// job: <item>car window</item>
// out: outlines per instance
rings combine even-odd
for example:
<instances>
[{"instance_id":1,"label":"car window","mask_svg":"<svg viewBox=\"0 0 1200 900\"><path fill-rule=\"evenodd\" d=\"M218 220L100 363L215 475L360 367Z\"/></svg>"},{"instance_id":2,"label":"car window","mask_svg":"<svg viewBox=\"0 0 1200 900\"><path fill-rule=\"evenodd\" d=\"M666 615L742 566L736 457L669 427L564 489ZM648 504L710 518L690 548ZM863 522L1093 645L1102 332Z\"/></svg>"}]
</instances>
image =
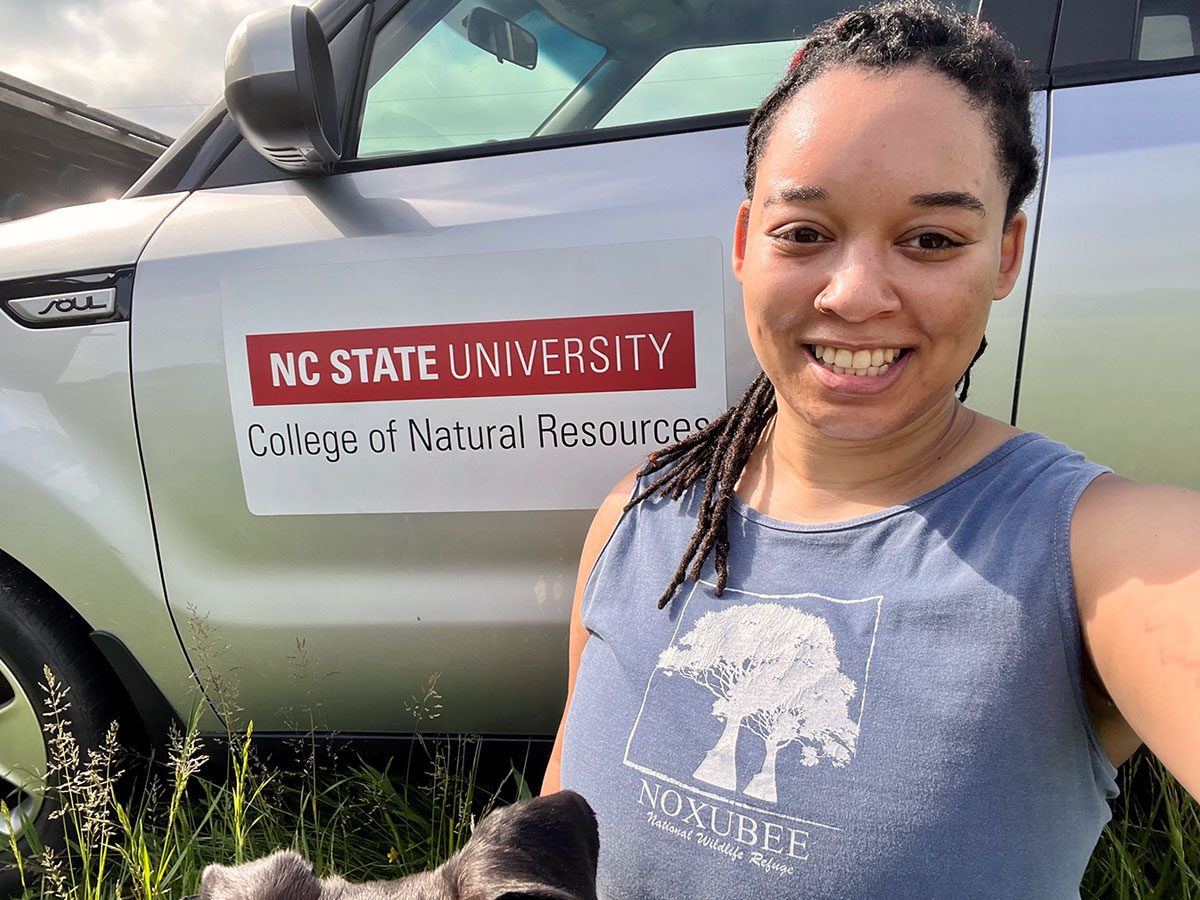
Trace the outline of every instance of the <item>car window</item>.
<instances>
[{"instance_id":1,"label":"car window","mask_svg":"<svg viewBox=\"0 0 1200 900\"><path fill-rule=\"evenodd\" d=\"M754 0L711 0L702 6L670 0L620 0L585 4L564 0L410 0L377 32L370 47L365 95L359 113L358 158L374 158L581 133L618 126L662 123L695 116L753 109L781 77L790 58L815 23L860 5L854 0ZM484 18L507 51L470 23ZM965 12L978 13L979 0L959 0L953 5Z\"/></svg>"},{"instance_id":2,"label":"car window","mask_svg":"<svg viewBox=\"0 0 1200 900\"><path fill-rule=\"evenodd\" d=\"M1138 33L1135 58L1139 60L1161 60L1197 56L1197 38L1200 34L1200 0L1144 0L1139 5Z\"/></svg>"},{"instance_id":3,"label":"car window","mask_svg":"<svg viewBox=\"0 0 1200 900\"><path fill-rule=\"evenodd\" d=\"M1112 77L1137 77L1140 73L1163 74L1162 63L1174 60L1181 62L1178 71L1192 71L1200 50L1200 0L1064 0L1054 52L1054 68L1057 72L1074 67L1099 67L1103 70L1111 70Z\"/></svg>"},{"instance_id":4,"label":"car window","mask_svg":"<svg viewBox=\"0 0 1200 900\"><path fill-rule=\"evenodd\" d=\"M604 49L559 25L535 8L512 20L537 39L537 63L531 70L501 59L467 39L466 18L474 9L484 7L478 0L456 3L405 55L386 68L378 56L372 58L359 142L360 157L429 150L529 136L604 56ZM394 46L394 36L385 28L375 46ZM398 16L388 27L395 32L406 27L408 23Z\"/></svg>"},{"instance_id":5,"label":"car window","mask_svg":"<svg viewBox=\"0 0 1200 900\"><path fill-rule=\"evenodd\" d=\"M802 41L790 39L744 45L692 48L674 51L663 58L598 122L600 128L728 111L754 108L779 79Z\"/></svg>"}]
</instances>

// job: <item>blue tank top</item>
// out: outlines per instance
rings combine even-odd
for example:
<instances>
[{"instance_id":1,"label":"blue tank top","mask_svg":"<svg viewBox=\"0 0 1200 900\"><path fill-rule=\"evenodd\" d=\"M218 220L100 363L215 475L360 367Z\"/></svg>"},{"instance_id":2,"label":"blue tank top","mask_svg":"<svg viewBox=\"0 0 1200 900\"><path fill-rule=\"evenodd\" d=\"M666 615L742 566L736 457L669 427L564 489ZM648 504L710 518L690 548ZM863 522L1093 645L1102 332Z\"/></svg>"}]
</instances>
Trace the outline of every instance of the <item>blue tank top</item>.
<instances>
[{"instance_id":1,"label":"blue tank top","mask_svg":"<svg viewBox=\"0 0 1200 900\"><path fill-rule=\"evenodd\" d=\"M696 486L678 501L655 497L624 514L591 574L583 597L582 622L589 632L566 724L561 784L582 793L597 811L601 837L598 886L601 898L931 898L1074 898L1117 791L1112 768L1090 724L1081 677L1081 638L1067 542L1073 509L1086 486L1106 469L1042 435L1015 436L957 478L909 503L845 522L807 526L771 519L736 499L729 515L729 583L718 599L711 559L698 583L687 582L664 611L655 606L694 530L701 489Z\"/></svg>"}]
</instances>

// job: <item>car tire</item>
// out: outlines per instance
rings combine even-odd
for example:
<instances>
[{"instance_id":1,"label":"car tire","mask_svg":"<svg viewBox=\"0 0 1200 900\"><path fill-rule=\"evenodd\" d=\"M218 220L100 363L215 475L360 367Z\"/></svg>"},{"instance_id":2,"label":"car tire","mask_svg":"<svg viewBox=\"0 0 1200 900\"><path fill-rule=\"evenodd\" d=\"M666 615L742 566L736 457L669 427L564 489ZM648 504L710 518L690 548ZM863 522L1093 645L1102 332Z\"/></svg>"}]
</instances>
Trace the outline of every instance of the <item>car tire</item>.
<instances>
[{"instance_id":1,"label":"car tire","mask_svg":"<svg viewBox=\"0 0 1200 900\"><path fill-rule=\"evenodd\" d=\"M29 781L28 768L44 767L48 752L47 737L40 727L46 693L40 685L45 683L44 666L48 666L59 684L69 691L66 696L68 727L79 747L81 759L87 759L87 751L100 745L111 721L118 717L124 695L98 649L89 638L85 622L54 593L28 573L11 566L0 568L0 665L0 797L11 810L19 807L32 817L27 826L35 831L38 844L61 848L64 838L63 819L50 817L56 804ZM21 893L21 879L10 849L10 833L0 818L0 898ZM26 831L16 816L12 816L18 850L27 860L31 848ZM29 865L25 877L30 881Z\"/></svg>"}]
</instances>

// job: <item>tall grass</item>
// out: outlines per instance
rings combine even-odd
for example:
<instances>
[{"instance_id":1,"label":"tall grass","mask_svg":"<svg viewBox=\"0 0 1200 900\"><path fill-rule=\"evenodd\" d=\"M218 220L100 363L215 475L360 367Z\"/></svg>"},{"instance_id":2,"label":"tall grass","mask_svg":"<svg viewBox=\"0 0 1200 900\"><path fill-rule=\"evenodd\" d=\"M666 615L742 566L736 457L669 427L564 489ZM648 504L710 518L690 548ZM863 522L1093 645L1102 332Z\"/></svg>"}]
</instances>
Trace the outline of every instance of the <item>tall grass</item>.
<instances>
[{"instance_id":1,"label":"tall grass","mask_svg":"<svg viewBox=\"0 0 1200 900\"><path fill-rule=\"evenodd\" d=\"M1081 887L1083 900L1159 900L1200 900L1200 803L1189 795L1149 752L1142 748L1121 769L1118 778L1122 796L1113 803L1113 816L1094 852Z\"/></svg>"},{"instance_id":2,"label":"tall grass","mask_svg":"<svg viewBox=\"0 0 1200 900\"><path fill-rule=\"evenodd\" d=\"M67 727L70 692L46 669L44 720L51 757L51 792L68 832L65 852L35 845L24 855L11 843L27 900L119 900L172 900L198 892L202 868L210 862L239 863L291 846L313 861L318 876L336 872L353 881L394 878L436 866L468 841L475 819L493 805L530 795L522 775L514 771L497 792L479 790L480 742L472 737L428 739L421 736L441 712L436 676L414 695L408 707L418 739L400 761L380 768L358 761L328 766L321 760L315 730L295 743L296 763L283 769L267 764L255 750L252 722L227 734L218 747L200 740L194 714L185 732L173 734L165 759L152 763L136 790L122 790L124 764L114 726L99 747L83 753ZM1081 890L1084 900L1200 900L1200 806L1144 751L1121 770L1122 797L1089 865ZM226 708L226 722L236 721L236 709ZM0 803L0 817L10 816Z\"/></svg>"},{"instance_id":3,"label":"tall grass","mask_svg":"<svg viewBox=\"0 0 1200 900\"><path fill-rule=\"evenodd\" d=\"M45 693L44 725L52 758L49 793L68 832L65 853L36 844L24 853L10 840L8 850L20 872L24 900L172 900L198 892L202 870L209 862L239 863L291 846L313 861L319 876L335 872L353 881L394 878L436 866L467 842L476 819L495 805L530 796L524 778L513 770L497 790L483 791L477 782L481 743L474 736L426 738L421 735L441 709L436 676L408 704L417 738L399 764L391 762L381 768L358 761L327 770L314 732L292 746L298 756L282 769L265 763L256 749L252 722L210 747L197 735L198 710L184 732L173 733L165 759L150 764L138 787L122 790L124 765L114 725L100 748L84 753L67 726L70 693L47 668L42 687ZM11 814L0 802L0 816L11 822Z\"/></svg>"}]
</instances>

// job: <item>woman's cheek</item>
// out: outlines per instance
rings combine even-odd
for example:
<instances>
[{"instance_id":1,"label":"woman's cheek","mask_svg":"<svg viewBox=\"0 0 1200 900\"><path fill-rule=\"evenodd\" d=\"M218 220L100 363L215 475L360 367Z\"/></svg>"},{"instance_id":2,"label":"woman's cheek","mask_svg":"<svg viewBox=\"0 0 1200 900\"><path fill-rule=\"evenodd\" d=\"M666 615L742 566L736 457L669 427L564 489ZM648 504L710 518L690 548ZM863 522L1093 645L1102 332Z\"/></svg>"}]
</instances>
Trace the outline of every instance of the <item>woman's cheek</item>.
<instances>
[{"instance_id":1,"label":"woman's cheek","mask_svg":"<svg viewBox=\"0 0 1200 900\"><path fill-rule=\"evenodd\" d=\"M811 308L801 298L805 295L802 289L792 284L781 284L774 290L766 292L756 298L747 306L750 313L748 318L754 328L758 329L765 335L773 333L789 334L798 330L806 317L806 311Z\"/></svg>"},{"instance_id":2,"label":"woman's cheek","mask_svg":"<svg viewBox=\"0 0 1200 900\"><path fill-rule=\"evenodd\" d=\"M970 277L965 276L946 285L941 302L930 305L928 312L936 317L936 330L941 333L958 333L978 326L986 321L990 311L995 282L994 278L989 279L986 275L975 275Z\"/></svg>"}]
</instances>

